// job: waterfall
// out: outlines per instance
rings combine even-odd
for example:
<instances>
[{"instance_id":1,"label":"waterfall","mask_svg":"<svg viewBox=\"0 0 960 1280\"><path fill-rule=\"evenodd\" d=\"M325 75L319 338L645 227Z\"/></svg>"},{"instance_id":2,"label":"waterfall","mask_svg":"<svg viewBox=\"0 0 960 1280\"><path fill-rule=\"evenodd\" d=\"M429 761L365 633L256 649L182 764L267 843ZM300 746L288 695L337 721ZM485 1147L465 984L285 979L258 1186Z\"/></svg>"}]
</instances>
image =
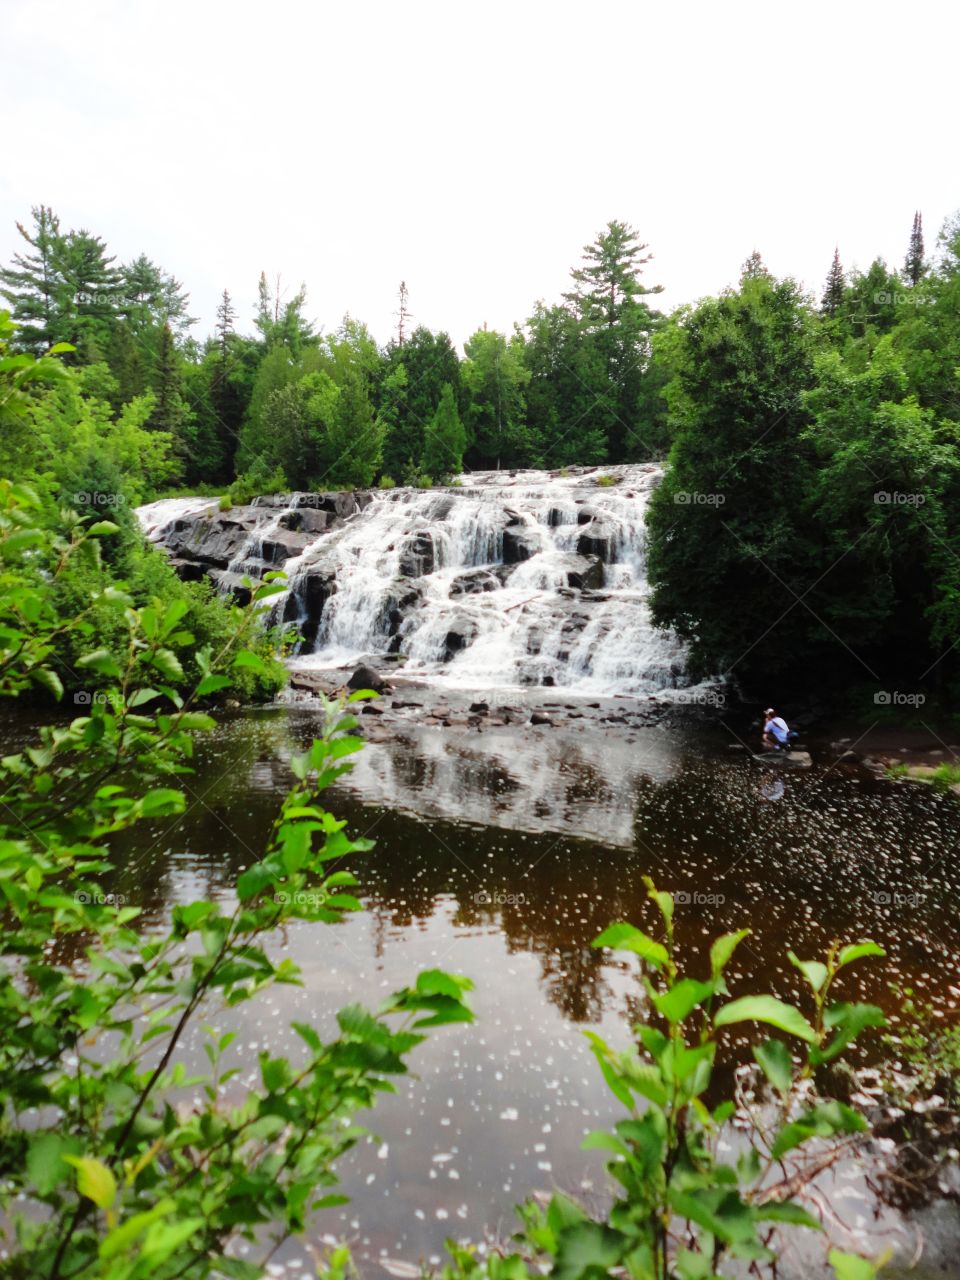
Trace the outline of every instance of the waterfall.
<instances>
[{"instance_id":1,"label":"waterfall","mask_svg":"<svg viewBox=\"0 0 960 1280\"><path fill-rule=\"evenodd\" d=\"M434 491L397 490L375 494L370 504L338 528L322 533L284 567L290 581L287 595L275 608L276 616L299 622L315 617L293 663L301 667L336 667L386 653L400 655L405 673L450 686L485 689L547 684L582 693L650 693L684 684L684 649L675 636L653 627L646 598L644 513L662 469L648 464L562 474L541 472L472 473L457 487Z\"/></svg>"}]
</instances>

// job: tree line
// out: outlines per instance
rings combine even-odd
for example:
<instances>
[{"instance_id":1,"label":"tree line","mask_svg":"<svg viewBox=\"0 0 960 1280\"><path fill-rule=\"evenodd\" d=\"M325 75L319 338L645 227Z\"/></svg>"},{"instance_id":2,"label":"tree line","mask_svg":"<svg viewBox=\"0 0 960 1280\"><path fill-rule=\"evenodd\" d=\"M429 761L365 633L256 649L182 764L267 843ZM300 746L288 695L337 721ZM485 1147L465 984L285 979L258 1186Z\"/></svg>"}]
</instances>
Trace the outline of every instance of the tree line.
<instances>
[{"instance_id":1,"label":"tree line","mask_svg":"<svg viewBox=\"0 0 960 1280\"><path fill-rule=\"evenodd\" d=\"M480 327L458 352L448 334L410 325L407 286L401 285L398 332L381 347L363 323L347 315L335 332L321 333L309 319L305 289L290 295L263 274L250 332L242 332L233 300L224 290L213 334L200 341L182 283L145 255L118 264L100 236L63 229L54 212L41 205L21 232L24 247L0 273L0 288L16 324L11 350L39 356L60 342L76 374L0 432L0 468L11 476L43 476L64 494L122 494L128 504L178 487L224 493L230 502L284 489L420 485L453 479L462 469L611 463L670 458L668 474L649 512L649 554L653 616L686 637L699 670L783 679L822 660L876 686L894 669L922 683L952 681L960 642L960 540L956 526L960 414L960 219L948 220L929 255L917 213L899 270L878 258L865 270L846 270L835 252L819 299L769 272L757 252L748 258L737 286L665 315L653 306L659 287L644 283L651 256L635 228L612 220L584 250L559 301L538 303L509 334Z\"/></svg>"},{"instance_id":2,"label":"tree line","mask_svg":"<svg viewBox=\"0 0 960 1280\"><path fill-rule=\"evenodd\" d=\"M364 324L347 316L335 332L320 334L308 317L305 288L289 297L262 273L252 332L240 333L235 305L227 289L219 302L215 332L200 342L182 285L145 255L120 265L101 238L85 231L64 231L52 210L40 205L28 225L17 224L25 246L0 273L0 292L10 305L22 350L38 355L60 341L76 347L68 360L83 369L86 388L110 409L165 437L166 453L155 484L222 485L240 481L241 487L348 487L447 479L468 468L622 461L664 444L652 420L642 432L635 424L656 417L656 375L650 361L652 332L663 317L648 305L641 275L650 257L635 230L620 221L608 223L571 274L571 289L556 306L537 303L528 322L508 335L482 327L467 340L461 357L447 334L418 327L407 333L406 284L402 286L399 332L381 348Z\"/></svg>"}]
</instances>

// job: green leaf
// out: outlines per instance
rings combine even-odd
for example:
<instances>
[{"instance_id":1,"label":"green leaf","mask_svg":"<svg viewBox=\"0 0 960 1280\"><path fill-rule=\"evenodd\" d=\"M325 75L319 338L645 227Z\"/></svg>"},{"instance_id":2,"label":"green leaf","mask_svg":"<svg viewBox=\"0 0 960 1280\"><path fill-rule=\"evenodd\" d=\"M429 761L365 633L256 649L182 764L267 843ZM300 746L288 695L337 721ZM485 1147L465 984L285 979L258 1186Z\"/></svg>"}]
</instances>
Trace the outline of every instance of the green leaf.
<instances>
[{"instance_id":1,"label":"green leaf","mask_svg":"<svg viewBox=\"0 0 960 1280\"><path fill-rule=\"evenodd\" d=\"M173 681L182 680L184 673L179 659L169 648L160 648L146 660L154 667L167 679Z\"/></svg>"},{"instance_id":2,"label":"green leaf","mask_svg":"<svg viewBox=\"0 0 960 1280\"><path fill-rule=\"evenodd\" d=\"M62 698L64 691L62 682L56 672L46 667L39 667L30 672L34 681L47 689L58 701Z\"/></svg>"},{"instance_id":3,"label":"green leaf","mask_svg":"<svg viewBox=\"0 0 960 1280\"><path fill-rule=\"evenodd\" d=\"M857 1255L835 1249L831 1249L828 1255L828 1259L835 1272L836 1280L875 1280L878 1269L876 1263Z\"/></svg>"},{"instance_id":4,"label":"green leaf","mask_svg":"<svg viewBox=\"0 0 960 1280\"><path fill-rule=\"evenodd\" d=\"M155 1222L172 1213L176 1206L174 1200L168 1197L161 1200L149 1210L136 1214L108 1233L99 1246L99 1257L105 1261L126 1251L136 1238Z\"/></svg>"},{"instance_id":5,"label":"green leaf","mask_svg":"<svg viewBox=\"0 0 960 1280\"><path fill-rule=\"evenodd\" d=\"M159 697L162 696L157 690L150 688L140 688L135 690L128 700L128 706L132 709L142 705Z\"/></svg>"},{"instance_id":6,"label":"green leaf","mask_svg":"<svg viewBox=\"0 0 960 1280\"><path fill-rule=\"evenodd\" d=\"M41 1196L47 1196L67 1175L68 1171L65 1156L79 1152L80 1146L79 1139L72 1137L63 1137L54 1133L47 1132L32 1136L28 1150L26 1164L27 1174Z\"/></svg>"},{"instance_id":7,"label":"green leaf","mask_svg":"<svg viewBox=\"0 0 960 1280\"><path fill-rule=\"evenodd\" d=\"M626 923L617 923L608 927L590 944L594 947L607 947L613 950L633 952L659 969L665 966L668 960L668 954L664 946L630 924Z\"/></svg>"},{"instance_id":8,"label":"green leaf","mask_svg":"<svg viewBox=\"0 0 960 1280\"><path fill-rule=\"evenodd\" d=\"M803 974L815 994L821 991L828 977L828 970L826 965L821 962L812 960L806 961L799 959L791 949L787 954L791 964Z\"/></svg>"},{"instance_id":9,"label":"green leaf","mask_svg":"<svg viewBox=\"0 0 960 1280\"><path fill-rule=\"evenodd\" d=\"M84 669L88 668L111 678L119 678L121 674L121 668L116 658L106 648L102 648L82 656L76 661L76 666Z\"/></svg>"},{"instance_id":10,"label":"green leaf","mask_svg":"<svg viewBox=\"0 0 960 1280\"><path fill-rule=\"evenodd\" d=\"M197 696L203 697L230 686L232 682L228 676L211 674L204 677L197 686L196 691Z\"/></svg>"},{"instance_id":11,"label":"green leaf","mask_svg":"<svg viewBox=\"0 0 960 1280\"><path fill-rule=\"evenodd\" d=\"M723 935L715 940L711 946L710 951L711 972L714 977L720 976L740 942L751 933L751 929L745 928L738 931Z\"/></svg>"},{"instance_id":12,"label":"green leaf","mask_svg":"<svg viewBox=\"0 0 960 1280\"><path fill-rule=\"evenodd\" d=\"M100 520L88 527L85 531L86 535L93 536L110 535L119 532L119 526L114 522L107 520Z\"/></svg>"},{"instance_id":13,"label":"green leaf","mask_svg":"<svg viewBox=\"0 0 960 1280\"><path fill-rule=\"evenodd\" d=\"M823 1230L822 1224L815 1218L801 1205L790 1201L784 1202L769 1202L754 1209L754 1218L759 1221L776 1221L810 1228L819 1231Z\"/></svg>"},{"instance_id":14,"label":"green leaf","mask_svg":"<svg viewBox=\"0 0 960 1280\"><path fill-rule=\"evenodd\" d=\"M114 1176L108 1168L95 1158L63 1155L62 1159L77 1169L77 1186L80 1194L91 1200L101 1209L107 1209L112 1205L116 1195L117 1188Z\"/></svg>"},{"instance_id":15,"label":"green leaf","mask_svg":"<svg viewBox=\"0 0 960 1280\"><path fill-rule=\"evenodd\" d=\"M255 653L249 650L242 650L234 657L233 666L239 668L249 668L261 674L267 674L267 667L263 660Z\"/></svg>"},{"instance_id":16,"label":"green leaf","mask_svg":"<svg viewBox=\"0 0 960 1280\"><path fill-rule=\"evenodd\" d=\"M715 992L714 984L701 982L688 978L682 978L662 995L653 995L653 1002L658 1011L672 1024L677 1024L687 1017L690 1012L712 996Z\"/></svg>"},{"instance_id":17,"label":"green leaf","mask_svg":"<svg viewBox=\"0 0 960 1280\"><path fill-rule=\"evenodd\" d=\"M887 954L884 949L872 941L865 940L859 943L848 945L841 950L838 960L838 967L843 967L865 957L883 957Z\"/></svg>"},{"instance_id":18,"label":"green leaf","mask_svg":"<svg viewBox=\"0 0 960 1280\"><path fill-rule=\"evenodd\" d=\"M623 1234L596 1222L582 1221L561 1232L558 1239L555 1263L550 1275L555 1280L584 1280L584 1277L604 1275L619 1262L628 1244Z\"/></svg>"},{"instance_id":19,"label":"green leaf","mask_svg":"<svg viewBox=\"0 0 960 1280\"><path fill-rule=\"evenodd\" d=\"M812 1051L811 1058L815 1065L830 1061L839 1055L848 1044L865 1028L886 1026L885 1016L879 1007L866 1004L850 1004L842 1003L831 1005L824 1015L824 1025L828 1028L837 1028L837 1033L825 1049Z\"/></svg>"},{"instance_id":20,"label":"green leaf","mask_svg":"<svg viewBox=\"0 0 960 1280\"><path fill-rule=\"evenodd\" d=\"M715 1026L720 1027L744 1021L757 1021L771 1025L809 1043L816 1042L816 1032L797 1009L770 995L744 996L723 1006L718 1012L714 1020Z\"/></svg>"},{"instance_id":21,"label":"green leaf","mask_svg":"<svg viewBox=\"0 0 960 1280\"><path fill-rule=\"evenodd\" d=\"M761 1045L752 1047L753 1056L762 1069L767 1079L781 1095L786 1096L789 1092L792 1084L793 1070L791 1055L782 1041L769 1040Z\"/></svg>"}]
</instances>

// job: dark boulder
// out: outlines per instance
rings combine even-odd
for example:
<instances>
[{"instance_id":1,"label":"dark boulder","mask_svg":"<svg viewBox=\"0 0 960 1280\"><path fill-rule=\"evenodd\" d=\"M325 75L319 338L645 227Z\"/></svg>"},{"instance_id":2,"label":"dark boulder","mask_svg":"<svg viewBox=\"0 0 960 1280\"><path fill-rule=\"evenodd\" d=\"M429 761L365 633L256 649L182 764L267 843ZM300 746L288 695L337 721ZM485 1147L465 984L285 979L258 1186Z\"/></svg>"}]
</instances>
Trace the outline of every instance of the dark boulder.
<instances>
[{"instance_id":1,"label":"dark boulder","mask_svg":"<svg viewBox=\"0 0 960 1280\"><path fill-rule=\"evenodd\" d=\"M401 547L399 569L401 576L409 578L416 578L432 573L436 565L436 550L432 534L427 531L421 531L405 540Z\"/></svg>"},{"instance_id":2,"label":"dark boulder","mask_svg":"<svg viewBox=\"0 0 960 1280\"><path fill-rule=\"evenodd\" d=\"M443 660L448 661L458 653L468 648L477 635L477 625L473 619L464 616L454 619L445 637Z\"/></svg>"},{"instance_id":3,"label":"dark boulder","mask_svg":"<svg viewBox=\"0 0 960 1280\"><path fill-rule=\"evenodd\" d=\"M514 528L508 526L503 532L503 564L508 565L516 564L528 560L538 553L540 549L540 543L537 534L526 526Z\"/></svg>"},{"instance_id":4,"label":"dark boulder","mask_svg":"<svg viewBox=\"0 0 960 1280\"><path fill-rule=\"evenodd\" d=\"M576 563L572 563L567 573L567 587L583 590L592 590L601 589L604 584L604 572L602 560L597 556L579 556Z\"/></svg>"},{"instance_id":5,"label":"dark boulder","mask_svg":"<svg viewBox=\"0 0 960 1280\"><path fill-rule=\"evenodd\" d=\"M617 531L608 521L598 518L584 525L577 542L577 553L584 556L598 556L604 563L611 563L616 557Z\"/></svg>"},{"instance_id":6,"label":"dark boulder","mask_svg":"<svg viewBox=\"0 0 960 1280\"><path fill-rule=\"evenodd\" d=\"M369 689L379 693L385 692L388 687L386 681L372 668L366 665L360 665L353 673L347 682L347 688L355 690L362 689Z\"/></svg>"}]
</instances>

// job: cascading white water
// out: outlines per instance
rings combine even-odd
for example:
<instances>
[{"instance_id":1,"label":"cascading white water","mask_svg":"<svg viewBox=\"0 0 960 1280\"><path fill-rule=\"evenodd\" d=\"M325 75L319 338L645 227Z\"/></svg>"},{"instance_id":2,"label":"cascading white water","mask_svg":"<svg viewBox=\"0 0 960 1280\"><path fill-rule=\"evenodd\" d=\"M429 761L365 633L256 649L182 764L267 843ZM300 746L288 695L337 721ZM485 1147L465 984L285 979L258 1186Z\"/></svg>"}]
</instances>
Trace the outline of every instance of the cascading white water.
<instances>
[{"instance_id":1,"label":"cascading white water","mask_svg":"<svg viewBox=\"0 0 960 1280\"><path fill-rule=\"evenodd\" d=\"M609 468L605 473L617 483L598 485L599 472L562 476L541 472L483 473L462 477L461 487L440 491L394 491L380 494L345 526L320 535L301 555L285 564L293 597L302 598L310 575L322 571L335 581L335 591L326 601L312 652L298 654L298 667L336 667L390 649L406 657L405 672L457 687L487 689L547 683L584 693L650 693L684 684L684 650L677 638L652 626L646 598L644 512L662 472L655 466ZM519 539L525 559L505 567L505 541L515 546ZM599 589L582 595L567 584L580 582L586 569ZM581 553L596 540L604 562L602 571ZM286 614L304 616L302 606Z\"/></svg>"}]
</instances>

